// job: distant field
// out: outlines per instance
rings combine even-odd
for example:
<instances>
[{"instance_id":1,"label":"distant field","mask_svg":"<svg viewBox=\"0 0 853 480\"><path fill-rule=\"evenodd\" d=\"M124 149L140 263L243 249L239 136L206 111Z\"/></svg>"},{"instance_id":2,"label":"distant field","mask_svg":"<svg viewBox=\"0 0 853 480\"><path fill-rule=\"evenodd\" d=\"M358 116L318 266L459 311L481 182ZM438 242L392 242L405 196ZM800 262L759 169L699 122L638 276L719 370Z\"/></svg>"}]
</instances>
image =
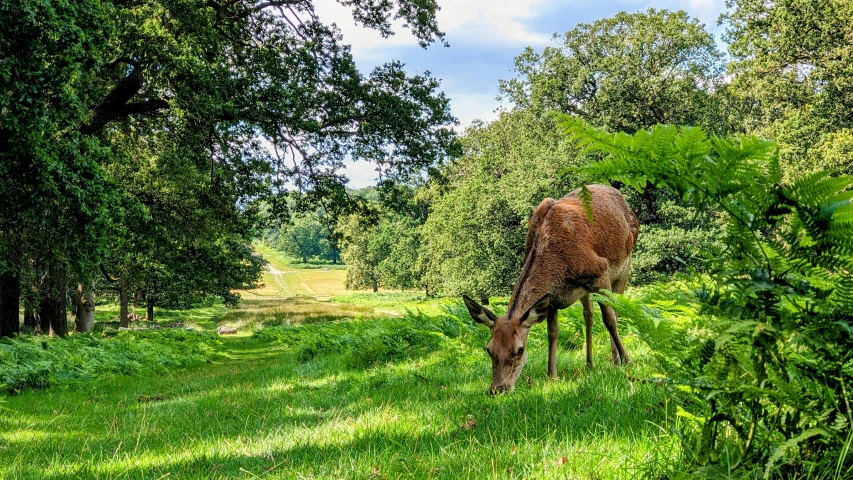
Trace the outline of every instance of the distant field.
<instances>
[{"instance_id":1,"label":"distant field","mask_svg":"<svg viewBox=\"0 0 853 480\"><path fill-rule=\"evenodd\" d=\"M254 247L268 262L267 269L264 273L259 288L240 292L245 300L259 299L286 298L303 295L310 296L322 301L328 301L332 296L353 293L345 288L346 270L335 266L307 269L294 267L286 256L263 245L259 244Z\"/></svg>"}]
</instances>

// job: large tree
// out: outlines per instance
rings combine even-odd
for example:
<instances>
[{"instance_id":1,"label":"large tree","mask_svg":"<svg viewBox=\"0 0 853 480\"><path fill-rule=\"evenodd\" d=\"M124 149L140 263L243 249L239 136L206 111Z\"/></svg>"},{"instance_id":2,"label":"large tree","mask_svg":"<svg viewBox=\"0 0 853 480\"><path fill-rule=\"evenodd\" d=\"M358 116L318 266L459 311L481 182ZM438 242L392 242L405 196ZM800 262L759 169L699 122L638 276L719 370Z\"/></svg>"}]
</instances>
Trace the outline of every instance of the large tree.
<instances>
[{"instance_id":1,"label":"large tree","mask_svg":"<svg viewBox=\"0 0 853 480\"><path fill-rule=\"evenodd\" d=\"M853 172L850 154L853 150L853 64L850 60L853 41L853 3L845 0L779 0L769 1L747 0L727 0L729 10L722 16L732 61L729 66L733 86L743 105L750 106L745 111L745 128L779 141L784 170L788 177L795 177L818 170L830 169L849 173Z\"/></svg>"},{"instance_id":2,"label":"large tree","mask_svg":"<svg viewBox=\"0 0 853 480\"><path fill-rule=\"evenodd\" d=\"M302 263L306 263L311 258L326 258L336 260L337 256L332 239L332 233L318 219L315 215L309 214L296 215L289 224L283 225L279 228L279 234L276 240L276 247L289 255L301 259Z\"/></svg>"},{"instance_id":3,"label":"large tree","mask_svg":"<svg viewBox=\"0 0 853 480\"><path fill-rule=\"evenodd\" d=\"M718 94L725 86L720 75L724 68L723 55L718 51L714 39L697 20L688 16L685 12L649 9L645 12L629 13L621 12L612 17L578 25L555 39L560 45L537 52L528 46L515 60L517 78L500 82L500 89L507 101L516 108L531 108L539 112L552 110L575 115L593 124L619 131L631 132L659 124L703 125L711 132L727 133L731 129L729 111Z\"/></svg>"},{"instance_id":4,"label":"large tree","mask_svg":"<svg viewBox=\"0 0 853 480\"><path fill-rule=\"evenodd\" d=\"M0 9L0 118L0 336L17 332L21 270L30 258L46 264L53 279L47 285L62 286L68 266L80 270L100 264L116 204L123 195L122 180L103 171L117 136L135 136L142 145L155 134L171 135L181 151L211 172L210 187L236 190L237 202L248 207L259 193L242 185L264 178L273 186L291 182L316 200L335 199L329 210L345 210L344 177L338 172L345 158L372 160L386 177L407 176L437 162L454 144L447 98L438 91L438 82L427 74L408 76L400 63L389 62L365 76L359 72L336 27L323 24L315 13L312 0L224 1L185 0L45 2L11 0ZM369 2L345 1L357 22L390 36L392 19L402 19L423 46L444 38L435 21L436 3L428 1ZM64 314L59 307L50 310L56 333L65 334ZM48 288L42 296L53 295L55 305L64 305L64 288ZM257 145L260 138L275 149L271 155ZM158 155L156 142L151 142L152 154Z\"/></svg>"}]
</instances>

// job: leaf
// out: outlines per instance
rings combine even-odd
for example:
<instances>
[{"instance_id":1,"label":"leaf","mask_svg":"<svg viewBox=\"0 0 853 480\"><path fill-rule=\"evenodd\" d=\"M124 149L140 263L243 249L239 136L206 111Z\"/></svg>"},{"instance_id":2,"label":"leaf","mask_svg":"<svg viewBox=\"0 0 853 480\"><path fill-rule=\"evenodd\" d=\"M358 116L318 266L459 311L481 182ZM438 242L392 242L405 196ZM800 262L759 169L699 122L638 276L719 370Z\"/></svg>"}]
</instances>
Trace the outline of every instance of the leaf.
<instances>
[{"instance_id":1,"label":"leaf","mask_svg":"<svg viewBox=\"0 0 853 480\"><path fill-rule=\"evenodd\" d=\"M582 202L582 205L586 214L588 221L593 224L592 196L591 192L586 185L582 185L580 193L580 198Z\"/></svg>"},{"instance_id":2,"label":"leaf","mask_svg":"<svg viewBox=\"0 0 853 480\"><path fill-rule=\"evenodd\" d=\"M770 471L777 461L784 457L788 451L797 447L799 443L814 436L821 435L824 433L819 429L810 429L803 432L799 435L788 440L780 445L776 448L765 466L765 478L769 477Z\"/></svg>"}]
</instances>

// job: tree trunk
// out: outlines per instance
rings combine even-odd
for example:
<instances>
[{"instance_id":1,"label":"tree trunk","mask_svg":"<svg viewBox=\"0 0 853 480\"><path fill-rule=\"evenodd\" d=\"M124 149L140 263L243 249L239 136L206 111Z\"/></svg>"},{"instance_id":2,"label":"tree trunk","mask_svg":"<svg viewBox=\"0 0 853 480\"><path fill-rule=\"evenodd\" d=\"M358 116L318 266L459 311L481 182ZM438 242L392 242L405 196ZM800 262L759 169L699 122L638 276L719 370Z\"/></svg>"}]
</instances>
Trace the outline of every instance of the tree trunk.
<instances>
[{"instance_id":1,"label":"tree trunk","mask_svg":"<svg viewBox=\"0 0 853 480\"><path fill-rule=\"evenodd\" d=\"M154 322L154 301L149 299L146 306L146 320L149 322Z\"/></svg>"},{"instance_id":2,"label":"tree trunk","mask_svg":"<svg viewBox=\"0 0 853 480\"><path fill-rule=\"evenodd\" d=\"M38 328L38 317L35 312L32 305L28 301L24 301L24 326L28 328L32 332L36 332Z\"/></svg>"},{"instance_id":3,"label":"tree trunk","mask_svg":"<svg viewBox=\"0 0 853 480\"><path fill-rule=\"evenodd\" d=\"M132 305L132 307L134 310L138 308L138 304L145 301L145 292L142 290L137 290L134 295Z\"/></svg>"},{"instance_id":4,"label":"tree trunk","mask_svg":"<svg viewBox=\"0 0 853 480\"><path fill-rule=\"evenodd\" d=\"M302 264L307 263L307 259L304 255L302 258L302 263L304 263Z\"/></svg>"},{"instance_id":5,"label":"tree trunk","mask_svg":"<svg viewBox=\"0 0 853 480\"><path fill-rule=\"evenodd\" d=\"M17 274L5 273L0 276L0 338L5 337L11 337L20 332L19 312L20 306L20 278Z\"/></svg>"},{"instance_id":6,"label":"tree trunk","mask_svg":"<svg viewBox=\"0 0 853 480\"><path fill-rule=\"evenodd\" d=\"M39 310L36 315L38 319L38 327L37 332L43 334L50 334L50 325L49 318L44 316L42 310L42 305L41 301L39 305ZM44 296L41 299L42 303L44 301Z\"/></svg>"},{"instance_id":7,"label":"tree trunk","mask_svg":"<svg viewBox=\"0 0 853 480\"><path fill-rule=\"evenodd\" d=\"M81 285L78 285L77 293L75 296L77 299L75 317L76 331L86 333L93 331L95 306L94 301L94 292L92 288L85 288Z\"/></svg>"},{"instance_id":8,"label":"tree trunk","mask_svg":"<svg viewBox=\"0 0 853 480\"><path fill-rule=\"evenodd\" d=\"M489 297L487 296L482 296L480 299L480 304L483 305L489 305Z\"/></svg>"},{"instance_id":9,"label":"tree trunk","mask_svg":"<svg viewBox=\"0 0 853 480\"><path fill-rule=\"evenodd\" d=\"M373 293L377 293L378 291L378 285L375 281L372 286L373 292Z\"/></svg>"},{"instance_id":10,"label":"tree trunk","mask_svg":"<svg viewBox=\"0 0 853 480\"><path fill-rule=\"evenodd\" d=\"M40 305L40 313L42 328L43 332L49 331L51 335L65 336L68 332L67 311L66 306L67 286L65 266L60 264L55 264L50 266L45 280L45 284L42 290L42 299Z\"/></svg>"},{"instance_id":11,"label":"tree trunk","mask_svg":"<svg viewBox=\"0 0 853 480\"><path fill-rule=\"evenodd\" d=\"M120 311L119 319L120 323L120 327L129 328L128 307L128 290L127 283L123 275L119 282Z\"/></svg>"},{"instance_id":12,"label":"tree trunk","mask_svg":"<svg viewBox=\"0 0 853 480\"><path fill-rule=\"evenodd\" d=\"M75 330L79 332L79 319L82 314L82 285L78 283L78 286L69 293L69 298L74 319L75 323Z\"/></svg>"}]
</instances>

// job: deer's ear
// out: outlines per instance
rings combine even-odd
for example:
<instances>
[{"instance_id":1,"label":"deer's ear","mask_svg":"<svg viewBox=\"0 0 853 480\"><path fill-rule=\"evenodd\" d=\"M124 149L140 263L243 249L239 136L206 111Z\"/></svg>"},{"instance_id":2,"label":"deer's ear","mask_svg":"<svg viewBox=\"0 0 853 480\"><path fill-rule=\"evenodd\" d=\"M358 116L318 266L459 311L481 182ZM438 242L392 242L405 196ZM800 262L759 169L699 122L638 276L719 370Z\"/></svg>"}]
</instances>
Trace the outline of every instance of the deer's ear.
<instances>
[{"instance_id":1,"label":"deer's ear","mask_svg":"<svg viewBox=\"0 0 853 480\"><path fill-rule=\"evenodd\" d=\"M478 323L485 325L491 328L494 324L497 318L495 314L488 309L482 306L467 296L463 295L463 299L473 320Z\"/></svg>"},{"instance_id":2,"label":"deer's ear","mask_svg":"<svg viewBox=\"0 0 853 480\"><path fill-rule=\"evenodd\" d=\"M544 320L547 316L550 303L550 294L547 294L539 300L521 317L520 322L524 327L530 327Z\"/></svg>"}]
</instances>

